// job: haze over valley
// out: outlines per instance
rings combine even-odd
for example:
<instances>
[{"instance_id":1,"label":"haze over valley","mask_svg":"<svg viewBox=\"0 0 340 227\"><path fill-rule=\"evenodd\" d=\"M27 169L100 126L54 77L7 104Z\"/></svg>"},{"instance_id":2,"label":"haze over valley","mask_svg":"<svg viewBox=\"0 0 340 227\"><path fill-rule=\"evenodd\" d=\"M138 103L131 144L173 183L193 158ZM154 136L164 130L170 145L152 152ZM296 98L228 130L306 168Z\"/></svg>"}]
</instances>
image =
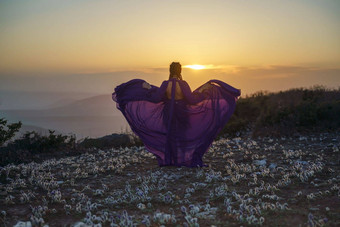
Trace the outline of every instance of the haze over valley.
<instances>
[{"instance_id":1,"label":"haze over valley","mask_svg":"<svg viewBox=\"0 0 340 227\"><path fill-rule=\"evenodd\" d=\"M98 137L110 134L116 132L126 131L128 126L120 111L116 108L115 104L112 100L110 95L98 95L87 98L79 98L82 96L78 94L78 100L72 99L61 99L54 102L51 101L57 97L44 97L41 103L33 108L24 104L22 106L26 108L17 108L20 106L11 106L14 108L0 108L0 115L4 117L11 122L22 121L23 125L19 134L29 131L35 130L43 134L47 133L48 129L55 130L59 133L67 134L71 133L76 135L78 140L85 137ZM33 95L32 97L25 97L27 102L32 102L29 98L33 99L38 98ZM46 102L50 99L51 103ZM4 105L4 107L10 107L5 105ZM19 95L15 97L21 97Z\"/></svg>"}]
</instances>

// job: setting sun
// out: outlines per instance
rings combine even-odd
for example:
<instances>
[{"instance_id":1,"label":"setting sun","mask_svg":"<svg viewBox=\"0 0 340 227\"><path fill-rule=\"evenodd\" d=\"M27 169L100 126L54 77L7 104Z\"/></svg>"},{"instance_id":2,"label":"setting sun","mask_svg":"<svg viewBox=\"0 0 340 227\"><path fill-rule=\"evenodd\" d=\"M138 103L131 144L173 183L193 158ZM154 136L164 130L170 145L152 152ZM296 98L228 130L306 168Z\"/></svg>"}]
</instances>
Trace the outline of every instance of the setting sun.
<instances>
[{"instance_id":1,"label":"setting sun","mask_svg":"<svg viewBox=\"0 0 340 227\"><path fill-rule=\"evenodd\" d=\"M206 67L202 65L187 65L183 67L188 68L189 68L197 70L205 69Z\"/></svg>"}]
</instances>

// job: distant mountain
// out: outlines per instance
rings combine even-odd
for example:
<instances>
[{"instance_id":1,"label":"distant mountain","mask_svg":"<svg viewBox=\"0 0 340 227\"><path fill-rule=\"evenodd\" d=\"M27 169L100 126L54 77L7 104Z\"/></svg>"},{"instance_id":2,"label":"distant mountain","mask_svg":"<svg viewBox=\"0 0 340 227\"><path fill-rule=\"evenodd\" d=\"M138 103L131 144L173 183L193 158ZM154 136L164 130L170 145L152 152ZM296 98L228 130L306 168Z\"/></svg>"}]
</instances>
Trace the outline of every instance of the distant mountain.
<instances>
[{"instance_id":1,"label":"distant mountain","mask_svg":"<svg viewBox=\"0 0 340 227\"><path fill-rule=\"evenodd\" d=\"M74 92L36 92L14 91L0 91L0 109L4 110L7 109L40 109L56 107L69 104L77 100L85 99L86 98L95 96L95 94L88 93L82 92L84 93Z\"/></svg>"},{"instance_id":2,"label":"distant mountain","mask_svg":"<svg viewBox=\"0 0 340 227\"><path fill-rule=\"evenodd\" d=\"M111 95L100 95L76 101L70 104L55 108L52 108L48 110L48 111L58 115L59 116L80 116L78 115L85 116L117 116L121 115L120 111L117 110L115 102L112 100Z\"/></svg>"},{"instance_id":3,"label":"distant mountain","mask_svg":"<svg viewBox=\"0 0 340 227\"><path fill-rule=\"evenodd\" d=\"M69 98L66 99L65 97L64 99L60 99L52 103L47 105L45 108L45 109L48 108L54 108L61 107L65 105L68 105L72 103L77 101L77 99Z\"/></svg>"},{"instance_id":4,"label":"distant mountain","mask_svg":"<svg viewBox=\"0 0 340 227\"><path fill-rule=\"evenodd\" d=\"M92 137L97 137L102 136L116 132L121 132L127 129L128 125L123 116L117 108L115 102L112 100L111 95L99 95L93 97L87 98L58 107L45 109L34 109L28 110L24 109L20 110L16 109L12 110L0 110L0 117L4 117L11 122L23 121L23 124L39 127L39 128L52 129L65 133L75 133L79 139L87 136Z\"/></svg>"},{"instance_id":5,"label":"distant mountain","mask_svg":"<svg viewBox=\"0 0 340 227\"><path fill-rule=\"evenodd\" d=\"M11 119L13 118L20 119L30 117L36 117L38 116L43 117L52 116L56 117L69 116L117 116L122 115L117 109L115 104L110 95L99 95L89 98L88 98L73 102L69 104L58 107L45 109L20 109L4 110L0 110L0 113L2 113L7 117Z\"/></svg>"}]
</instances>

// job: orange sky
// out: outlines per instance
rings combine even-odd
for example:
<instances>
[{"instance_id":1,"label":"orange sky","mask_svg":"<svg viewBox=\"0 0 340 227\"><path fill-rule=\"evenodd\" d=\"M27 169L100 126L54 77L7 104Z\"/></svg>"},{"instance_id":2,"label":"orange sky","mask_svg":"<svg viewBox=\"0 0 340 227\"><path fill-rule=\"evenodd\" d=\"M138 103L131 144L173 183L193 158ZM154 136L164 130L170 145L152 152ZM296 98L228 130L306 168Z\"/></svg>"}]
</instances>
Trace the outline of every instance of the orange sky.
<instances>
[{"instance_id":1,"label":"orange sky","mask_svg":"<svg viewBox=\"0 0 340 227\"><path fill-rule=\"evenodd\" d=\"M121 78L116 72L134 72L131 78L139 76L155 84L167 77L167 67L173 61L179 61L184 65L193 64L210 65L212 69L197 71L186 69L184 77L195 87L211 78L218 78L242 88L249 92L259 90L276 90L299 86L309 86L315 84L323 84L329 86L340 86L340 1L330 0L317 0L273 1L269 0L239 1L216 0L206 1L177 0L161 1L157 0L135 1L131 0L117 1L99 0L95 1L85 0L68 1L36 0L29 1L3 0L0 4L0 78L6 81L0 89L25 89L25 85L12 84L24 77L37 76L41 77L90 74L95 75L112 73L110 85L121 82L128 78ZM104 93L109 91L108 87L100 85L97 89ZM35 87L28 84L27 89L40 89ZM60 81L58 89L64 86ZM84 84L85 89L92 84Z\"/></svg>"}]
</instances>

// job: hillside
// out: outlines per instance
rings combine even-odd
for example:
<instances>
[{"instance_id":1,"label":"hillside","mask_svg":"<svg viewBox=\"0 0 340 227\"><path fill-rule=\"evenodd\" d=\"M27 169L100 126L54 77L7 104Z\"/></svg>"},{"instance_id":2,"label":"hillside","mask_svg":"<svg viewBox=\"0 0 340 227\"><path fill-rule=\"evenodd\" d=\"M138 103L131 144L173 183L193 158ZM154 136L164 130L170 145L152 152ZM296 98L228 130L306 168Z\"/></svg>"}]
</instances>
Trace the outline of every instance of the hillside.
<instances>
[{"instance_id":1,"label":"hillside","mask_svg":"<svg viewBox=\"0 0 340 227\"><path fill-rule=\"evenodd\" d=\"M340 218L340 187L339 138L340 94L339 90L327 90L323 88L297 89L276 93L261 92L238 100L237 108L233 117L204 156L203 161L208 166L200 168L191 168L167 166L160 168L155 157L138 143L124 144L118 142L111 147L107 147L108 143L98 140L88 140L86 146L72 145L61 142L62 149L49 149L51 144L57 144L55 135L34 140L35 144L42 142L46 150L36 149L29 151L21 148L14 153L16 161L20 156L25 163L18 162L3 166L0 170L0 198L2 223L9 226L26 224L36 226L62 226L66 225L75 226L148 226L259 226L338 226ZM66 114L71 107L78 111L85 111L89 106L100 108L100 104L96 103L101 97L96 97L75 103L68 107L56 108ZM3 160L10 156L4 152ZM233 137L234 133L242 136Z\"/></svg>"},{"instance_id":2,"label":"hillside","mask_svg":"<svg viewBox=\"0 0 340 227\"><path fill-rule=\"evenodd\" d=\"M219 135L238 135L246 133L256 136L276 136L289 135L293 133L302 133L335 131L340 129L340 88L336 90L331 90L317 86L310 89L302 88L298 88L274 93L266 92L258 92L252 95L241 98L237 101L236 109L229 122Z\"/></svg>"}]
</instances>

